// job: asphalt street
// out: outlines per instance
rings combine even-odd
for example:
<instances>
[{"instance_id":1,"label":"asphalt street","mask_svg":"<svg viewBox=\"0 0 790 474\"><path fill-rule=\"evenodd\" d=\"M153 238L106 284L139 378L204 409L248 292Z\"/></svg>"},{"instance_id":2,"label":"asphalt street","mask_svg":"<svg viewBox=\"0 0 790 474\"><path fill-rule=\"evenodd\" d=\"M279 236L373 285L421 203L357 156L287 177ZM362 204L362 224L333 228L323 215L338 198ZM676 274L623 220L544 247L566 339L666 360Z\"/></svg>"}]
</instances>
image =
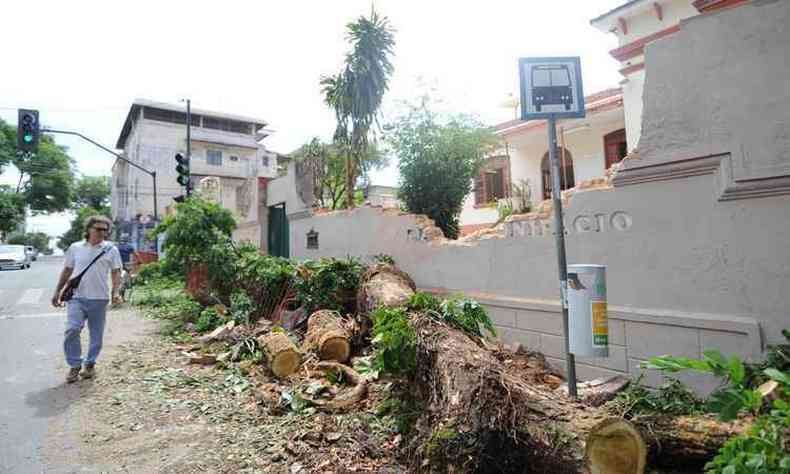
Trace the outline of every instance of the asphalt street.
<instances>
[{"instance_id":1,"label":"asphalt street","mask_svg":"<svg viewBox=\"0 0 790 474\"><path fill-rule=\"evenodd\" d=\"M0 270L0 473L39 473L44 471L41 451L51 417L63 412L74 397L63 386L65 370L62 353L62 338L64 326L65 310L51 307L49 303L63 261L62 257L41 257L27 270Z\"/></svg>"}]
</instances>

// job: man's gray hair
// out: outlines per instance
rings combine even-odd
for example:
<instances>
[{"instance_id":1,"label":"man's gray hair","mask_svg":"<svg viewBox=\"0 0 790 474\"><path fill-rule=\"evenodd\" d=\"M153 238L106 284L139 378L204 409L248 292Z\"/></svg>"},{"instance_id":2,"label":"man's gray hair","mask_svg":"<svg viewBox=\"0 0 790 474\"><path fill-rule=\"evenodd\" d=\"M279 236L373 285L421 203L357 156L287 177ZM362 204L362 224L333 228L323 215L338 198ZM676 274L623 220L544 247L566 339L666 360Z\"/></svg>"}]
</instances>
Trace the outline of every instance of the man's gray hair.
<instances>
[{"instance_id":1,"label":"man's gray hair","mask_svg":"<svg viewBox=\"0 0 790 474\"><path fill-rule=\"evenodd\" d=\"M87 218L85 222L84 229L84 237L87 241L89 237L89 229L97 223L106 223L109 229L107 234L104 235L109 236L109 233L112 229L112 221L108 217L101 215L94 215Z\"/></svg>"}]
</instances>

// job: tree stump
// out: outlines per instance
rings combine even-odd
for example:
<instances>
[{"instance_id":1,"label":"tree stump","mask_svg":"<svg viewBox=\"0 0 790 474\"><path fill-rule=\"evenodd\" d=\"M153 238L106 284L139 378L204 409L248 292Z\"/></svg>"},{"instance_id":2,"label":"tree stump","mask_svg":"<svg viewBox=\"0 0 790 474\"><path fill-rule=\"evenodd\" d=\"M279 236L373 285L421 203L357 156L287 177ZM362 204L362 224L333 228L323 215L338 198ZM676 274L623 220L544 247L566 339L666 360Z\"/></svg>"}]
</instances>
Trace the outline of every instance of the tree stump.
<instances>
[{"instance_id":1,"label":"tree stump","mask_svg":"<svg viewBox=\"0 0 790 474\"><path fill-rule=\"evenodd\" d=\"M261 346L268 362L270 369L275 376L282 378L294 373L298 370L301 362L301 355L294 343L288 337L285 333L273 331L258 338L259 345Z\"/></svg>"},{"instance_id":2,"label":"tree stump","mask_svg":"<svg viewBox=\"0 0 790 474\"><path fill-rule=\"evenodd\" d=\"M350 338L349 331L345 328L341 319L338 313L334 311L325 310L321 310L312 314L309 318L307 324L308 328L304 346L306 350L311 350L316 352L321 360L335 361L342 363L347 361L351 353Z\"/></svg>"},{"instance_id":3,"label":"tree stump","mask_svg":"<svg viewBox=\"0 0 790 474\"><path fill-rule=\"evenodd\" d=\"M415 470L425 472L577 473L582 472L640 474L644 469L646 456L651 465L699 469L709 461L729 438L745 431L749 423L743 420L727 423L703 416L677 417L660 416L635 418L629 421L614 416L604 408L589 407L552 389L524 379L517 370L508 370L490 351L462 332L438 322L426 315L412 314L412 324L417 336L417 369L411 380L413 393L425 408L408 445ZM613 465L620 466L620 470L611 470Z\"/></svg>"}]
</instances>

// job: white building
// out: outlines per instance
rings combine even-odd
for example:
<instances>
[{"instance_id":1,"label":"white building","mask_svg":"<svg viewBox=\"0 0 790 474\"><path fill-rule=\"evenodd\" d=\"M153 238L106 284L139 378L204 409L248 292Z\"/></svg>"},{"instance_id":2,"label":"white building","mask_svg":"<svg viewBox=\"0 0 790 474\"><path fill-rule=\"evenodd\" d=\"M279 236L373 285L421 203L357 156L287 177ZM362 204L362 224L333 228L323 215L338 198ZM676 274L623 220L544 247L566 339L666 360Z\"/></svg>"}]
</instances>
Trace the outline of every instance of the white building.
<instances>
[{"instance_id":1,"label":"white building","mask_svg":"<svg viewBox=\"0 0 790 474\"><path fill-rule=\"evenodd\" d=\"M259 180L277 176L277 154L268 150L260 143L269 133L263 120L224 113L191 109L191 179L195 190L203 177L217 177L220 183L218 192L221 204L236 215L239 225L234 238L260 244L260 208ZM186 115L184 106L137 99L132 103L116 145L127 159L157 174L157 209L160 218L172 209L174 197L184 194L184 188L177 183L175 153L186 154ZM111 189L113 219L121 232L129 233L138 245L145 246L143 237L144 229L153 226L154 203L153 182L151 176L118 159L113 167Z\"/></svg>"},{"instance_id":2,"label":"white building","mask_svg":"<svg viewBox=\"0 0 790 474\"><path fill-rule=\"evenodd\" d=\"M610 51L611 55L621 63L620 73L625 77L621 82L625 112L626 134L629 150L636 148L640 138L642 122L643 94L646 73L644 59L644 50L650 43L673 34L680 30L680 23L684 20L699 14L737 6L749 0L632 0L590 21L592 25L603 32L616 34L619 43L618 47Z\"/></svg>"},{"instance_id":3,"label":"white building","mask_svg":"<svg viewBox=\"0 0 790 474\"><path fill-rule=\"evenodd\" d=\"M495 125L495 133L503 142L503 149L487 158L474 184L474 191L466 197L460 219L461 233L466 234L494 224L500 217L498 206L506 202L518 207L519 196L525 186L529 186L530 195L528 200L532 210L545 199L550 199L551 183L549 171L547 122L543 120L524 121L517 119ZM623 159L628 150L623 112L623 92L615 87L585 97L586 118L560 120L557 125L557 136L562 167L561 180L562 191L584 181L603 177L609 167ZM523 212L522 208L513 212Z\"/></svg>"}]
</instances>

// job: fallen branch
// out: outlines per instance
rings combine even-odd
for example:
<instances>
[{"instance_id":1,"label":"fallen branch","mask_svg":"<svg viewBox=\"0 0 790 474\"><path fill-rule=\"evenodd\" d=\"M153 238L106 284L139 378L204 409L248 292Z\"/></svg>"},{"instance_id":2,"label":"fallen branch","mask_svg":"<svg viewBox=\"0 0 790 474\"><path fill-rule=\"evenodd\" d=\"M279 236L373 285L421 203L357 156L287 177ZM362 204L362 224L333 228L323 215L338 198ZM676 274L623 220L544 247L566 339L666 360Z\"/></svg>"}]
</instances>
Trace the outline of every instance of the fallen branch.
<instances>
[{"instance_id":1,"label":"fallen branch","mask_svg":"<svg viewBox=\"0 0 790 474\"><path fill-rule=\"evenodd\" d=\"M344 392L330 400L323 400L302 396L308 402L322 409L332 412L341 412L346 410L360 401L367 395L367 381L353 369L340 363L332 362L319 362L315 367L326 372L332 372L341 373L344 381L353 386L352 390Z\"/></svg>"}]
</instances>

